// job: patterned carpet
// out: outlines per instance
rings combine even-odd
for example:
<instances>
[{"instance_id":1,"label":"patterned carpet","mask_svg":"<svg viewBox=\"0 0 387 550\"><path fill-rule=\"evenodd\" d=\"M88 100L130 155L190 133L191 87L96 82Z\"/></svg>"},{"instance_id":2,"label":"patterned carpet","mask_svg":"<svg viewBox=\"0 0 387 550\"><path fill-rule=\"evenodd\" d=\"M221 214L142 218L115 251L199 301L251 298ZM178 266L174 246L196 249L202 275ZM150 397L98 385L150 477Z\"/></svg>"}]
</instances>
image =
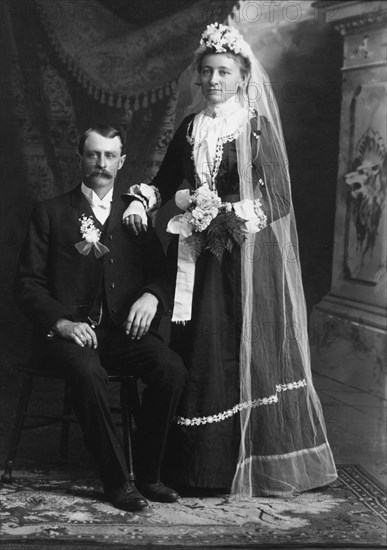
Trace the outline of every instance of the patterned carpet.
<instances>
[{"instance_id":1,"label":"patterned carpet","mask_svg":"<svg viewBox=\"0 0 387 550\"><path fill-rule=\"evenodd\" d=\"M387 542L386 532L387 518L386 495L379 483L360 467L346 465L339 468L339 478L336 483L324 490L306 493L286 499L261 498L241 501L223 496L199 498L183 498L176 504L152 504L150 511L135 514L120 511L102 500L101 488L95 480L69 479L69 473L31 471L15 472L13 485L2 485L0 490L1 508L0 543L10 549L16 548L22 543L28 543L29 548L101 548L124 548L128 550L136 548L280 548L383 548Z\"/></svg>"}]
</instances>

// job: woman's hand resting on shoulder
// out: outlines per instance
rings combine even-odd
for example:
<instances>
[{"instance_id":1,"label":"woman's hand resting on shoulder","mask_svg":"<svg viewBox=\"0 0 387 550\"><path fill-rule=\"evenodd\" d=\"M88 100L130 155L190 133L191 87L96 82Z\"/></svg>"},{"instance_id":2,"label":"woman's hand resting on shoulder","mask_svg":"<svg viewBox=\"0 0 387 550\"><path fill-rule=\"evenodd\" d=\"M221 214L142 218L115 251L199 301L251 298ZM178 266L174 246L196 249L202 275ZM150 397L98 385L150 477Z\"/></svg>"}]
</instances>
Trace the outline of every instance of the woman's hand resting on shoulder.
<instances>
[{"instance_id":1,"label":"woman's hand resting on shoulder","mask_svg":"<svg viewBox=\"0 0 387 550\"><path fill-rule=\"evenodd\" d=\"M132 214L122 219L125 227L129 230L130 233L136 236L138 235L142 232L146 232L147 230L147 225L142 222L142 217L136 214Z\"/></svg>"},{"instance_id":2,"label":"woman's hand resting on shoulder","mask_svg":"<svg viewBox=\"0 0 387 550\"><path fill-rule=\"evenodd\" d=\"M128 229L130 233L136 236L143 232L147 232L147 217L145 209L142 203L137 200L133 200L123 214L123 225Z\"/></svg>"}]
</instances>

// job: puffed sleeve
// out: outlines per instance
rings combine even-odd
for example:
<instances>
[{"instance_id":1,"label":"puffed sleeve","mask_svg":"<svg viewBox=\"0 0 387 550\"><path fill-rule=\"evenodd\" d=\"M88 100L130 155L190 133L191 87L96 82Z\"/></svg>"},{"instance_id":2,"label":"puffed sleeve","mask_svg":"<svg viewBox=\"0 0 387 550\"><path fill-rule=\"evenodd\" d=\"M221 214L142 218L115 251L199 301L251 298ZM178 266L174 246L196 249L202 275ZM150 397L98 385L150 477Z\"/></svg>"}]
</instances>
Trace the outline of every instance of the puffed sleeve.
<instances>
[{"instance_id":1,"label":"puffed sleeve","mask_svg":"<svg viewBox=\"0 0 387 550\"><path fill-rule=\"evenodd\" d=\"M184 160L186 135L188 126L194 115L190 115L189 117L185 118L175 133L169 145L165 156L158 172L150 184L141 183L131 186L128 192L122 195L129 203L134 200L139 200L143 204L146 211L151 211L156 209L173 197L174 194L182 182L184 177Z\"/></svg>"}]
</instances>

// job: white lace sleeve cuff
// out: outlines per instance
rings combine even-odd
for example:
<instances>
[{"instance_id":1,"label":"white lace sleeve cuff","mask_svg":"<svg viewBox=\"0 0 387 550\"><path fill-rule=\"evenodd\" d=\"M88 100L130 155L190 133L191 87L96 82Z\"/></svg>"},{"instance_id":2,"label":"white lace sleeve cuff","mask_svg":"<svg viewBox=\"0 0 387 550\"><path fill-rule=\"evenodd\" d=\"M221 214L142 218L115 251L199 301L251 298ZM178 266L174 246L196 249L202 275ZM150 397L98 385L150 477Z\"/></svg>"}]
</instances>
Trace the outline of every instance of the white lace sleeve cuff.
<instances>
[{"instance_id":1,"label":"white lace sleeve cuff","mask_svg":"<svg viewBox=\"0 0 387 550\"><path fill-rule=\"evenodd\" d=\"M138 215L141 217L141 221L145 226L148 222L145 208L143 204L137 200L133 200L123 214L123 219L131 215Z\"/></svg>"},{"instance_id":2,"label":"white lace sleeve cuff","mask_svg":"<svg viewBox=\"0 0 387 550\"><path fill-rule=\"evenodd\" d=\"M159 191L156 187L148 184L140 183L142 184L136 184L130 187L129 192L122 194L127 196L132 197L136 199L142 203L146 211L149 212L158 208L161 206L161 199Z\"/></svg>"},{"instance_id":3,"label":"white lace sleeve cuff","mask_svg":"<svg viewBox=\"0 0 387 550\"><path fill-rule=\"evenodd\" d=\"M255 233L263 229L267 226L267 217L264 213L260 199L251 200L245 199L234 203L232 205L237 216L245 220L245 229L247 233Z\"/></svg>"}]
</instances>

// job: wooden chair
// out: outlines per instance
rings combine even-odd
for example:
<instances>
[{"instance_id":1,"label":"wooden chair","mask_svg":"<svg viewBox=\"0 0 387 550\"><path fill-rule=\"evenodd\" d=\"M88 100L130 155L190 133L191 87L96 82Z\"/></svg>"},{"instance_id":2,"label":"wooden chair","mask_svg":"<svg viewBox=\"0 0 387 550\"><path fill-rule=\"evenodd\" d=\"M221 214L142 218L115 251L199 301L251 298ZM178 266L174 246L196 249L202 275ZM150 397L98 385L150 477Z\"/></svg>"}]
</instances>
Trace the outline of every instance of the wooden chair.
<instances>
[{"instance_id":1,"label":"wooden chair","mask_svg":"<svg viewBox=\"0 0 387 550\"><path fill-rule=\"evenodd\" d=\"M24 364L13 368L24 376L17 409L15 422L12 433L3 475L1 477L2 483L12 483L12 472L22 431L48 425L54 423L61 422L61 432L59 448L59 457L62 462L67 462L68 443L70 424L77 421L72 414L72 408L70 396L70 382L64 373L45 369L40 370ZM133 439L133 425L139 414L140 402L136 377L126 373L119 372L108 375L109 382L121 382L120 397L120 408L111 408L112 413L121 413L124 449L130 482L135 480L133 465L132 443ZM34 381L38 377L60 380L64 382L63 413L58 415L29 414L28 409ZM32 424L27 422L27 418L40 418L42 422Z\"/></svg>"}]
</instances>

